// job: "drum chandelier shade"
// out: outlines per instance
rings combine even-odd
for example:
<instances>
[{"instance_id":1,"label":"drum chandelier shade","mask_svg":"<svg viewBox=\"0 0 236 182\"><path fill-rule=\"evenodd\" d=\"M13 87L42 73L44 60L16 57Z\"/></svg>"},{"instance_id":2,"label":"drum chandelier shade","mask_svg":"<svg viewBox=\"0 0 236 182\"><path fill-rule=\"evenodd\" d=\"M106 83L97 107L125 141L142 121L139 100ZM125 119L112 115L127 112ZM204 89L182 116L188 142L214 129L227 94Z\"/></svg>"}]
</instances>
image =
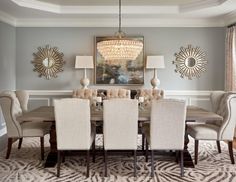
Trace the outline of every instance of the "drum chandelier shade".
<instances>
[{"instance_id":1,"label":"drum chandelier shade","mask_svg":"<svg viewBox=\"0 0 236 182\"><path fill-rule=\"evenodd\" d=\"M132 39L127 38L124 32L121 31L121 0L119 0L119 29L117 33L115 34L114 38L107 40L101 41L97 43L97 47L98 51L102 56L105 60L135 60L141 52L143 48L143 42L138 40Z\"/></svg>"}]
</instances>

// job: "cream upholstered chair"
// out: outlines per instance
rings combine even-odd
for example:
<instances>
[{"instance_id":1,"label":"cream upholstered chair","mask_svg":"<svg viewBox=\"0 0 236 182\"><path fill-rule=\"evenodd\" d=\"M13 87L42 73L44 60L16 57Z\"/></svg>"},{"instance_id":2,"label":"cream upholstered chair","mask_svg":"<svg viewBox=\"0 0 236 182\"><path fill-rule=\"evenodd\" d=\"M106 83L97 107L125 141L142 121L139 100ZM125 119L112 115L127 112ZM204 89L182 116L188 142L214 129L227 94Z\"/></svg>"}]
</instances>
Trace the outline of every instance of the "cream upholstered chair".
<instances>
[{"instance_id":1,"label":"cream upholstered chair","mask_svg":"<svg viewBox=\"0 0 236 182\"><path fill-rule=\"evenodd\" d=\"M73 90L72 98L73 96L73 98L88 99L90 100L90 105L94 106L96 104L94 100L95 97L97 97L97 90L95 89L76 89L78 90Z\"/></svg>"},{"instance_id":2,"label":"cream upholstered chair","mask_svg":"<svg viewBox=\"0 0 236 182\"><path fill-rule=\"evenodd\" d=\"M25 112L27 111L28 95L26 91L5 91L0 93L0 103L5 122L6 122L7 133L8 139L8 147L6 157L7 160L9 158L12 146L12 144L15 139L19 139L19 143L18 148L19 150L21 148L22 140L25 137L40 137L41 147L41 158L43 161L44 157L44 135L48 134L50 130L51 124L52 123L40 122L21 122L17 121L17 117L21 115L22 115L23 110Z\"/></svg>"},{"instance_id":3,"label":"cream upholstered chair","mask_svg":"<svg viewBox=\"0 0 236 182\"><path fill-rule=\"evenodd\" d=\"M125 99L112 99L108 100L105 100L104 103L104 112L103 110L104 120L103 130L104 138L104 146L105 168L105 176L107 176L107 151L112 150L133 150L134 152L134 176L136 176L136 152L137 146L138 124L138 104L137 100Z\"/></svg>"},{"instance_id":4,"label":"cream upholstered chair","mask_svg":"<svg viewBox=\"0 0 236 182\"><path fill-rule=\"evenodd\" d=\"M137 97L143 97L144 99L144 103L142 103L143 107L146 108L150 108L151 106L152 100L156 100L163 99L164 97L164 91L159 89L140 89L139 91L138 89ZM144 150L145 141L145 137L143 133L142 135L142 150ZM140 127L141 127L147 123L140 123Z\"/></svg>"},{"instance_id":5,"label":"cream upholstered chair","mask_svg":"<svg viewBox=\"0 0 236 182\"><path fill-rule=\"evenodd\" d=\"M57 174L58 178L60 175L61 153L67 150L87 150L87 171L86 176L89 177L89 167L90 149L95 140L95 127L91 126L90 115L90 108L89 99L66 98L68 99L54 100L55 110L55 116L57 139L58 161L57 170Z\"/></svg>"},{"instance_id":6,"label":"cream upholstered chair","mask_svg":"<svg viewBox=\"0 0 236 182\"><path fill-rule=\"evenodd\" d=\"M236 122L236 111L235 113L236 105L236 93L216 91L211 93L211 97L212 105L215 112L223 117L223 121L209 121L205 123L190 124L190 122L187 126L187 131L189 135L195 139L195 164L197 164L198 160L198 148L199 140L213 140L217 141L217 143L218 151L221 152L220 143L220 141L225 140L223 141L228 141L228 148L231 161L232 164L234 164L233 147L233 142L234 133Z\"/></svg>"},{"instance_id":7,"label":"cream upholstered chair","mask_svg":"<svg viewBox=\"0 0 236 182\"><path fill-rule=\"evenodd\" d=\"M154 100L163 99L164 97L164 92L163 90L155 89L142 89L138 91L140 92L139 95L140 97L144 97L144 104L143 102L144 107L150 107L151 105L152 100Z\"/></svg>"},{"instance_id":8,"label":"cream upholstered chair","mask_svg":"<svg viewBox=\"0 0 236 182\"><path fill-rule=\"evenodd\" d=\"M142 129L147 141L146 148L146 158L149 156L147 155L148 149L148 144L150 145L151 155L151 176L154 177L154 163L153 165L154 157L154 150L174 150L180 152L180 158L181 176L183 176L183 160L184 140L185 130L186 108L186 104L184 101L169 99L162 99L158 100L153 100L151 108L151 118L150 125L144 125Z\"/></svg>"},{"instance_id":9,"label":"cream upholstered chair","mask_svg":"<svg viewBox=\"0 0 236 182\"><path fill-rule=\"evenodd\" d=\"M130 90L124 89L109 89L111 90L107 90L106 98L108 99L117 98L130 98Z\"/></svg>"}]
</instances>

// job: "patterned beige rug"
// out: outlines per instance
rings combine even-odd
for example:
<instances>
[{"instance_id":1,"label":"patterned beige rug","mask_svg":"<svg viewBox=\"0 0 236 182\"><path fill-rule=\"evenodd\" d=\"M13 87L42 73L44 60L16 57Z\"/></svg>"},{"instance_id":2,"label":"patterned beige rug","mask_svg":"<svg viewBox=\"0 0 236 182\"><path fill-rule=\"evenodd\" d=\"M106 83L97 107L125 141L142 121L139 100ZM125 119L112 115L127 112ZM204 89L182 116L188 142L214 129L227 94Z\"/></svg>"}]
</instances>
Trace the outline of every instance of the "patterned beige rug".
<instances>
[{"instance_id":1,"label":"patterned beige rug","mask_svg":"<svg viewBox=\"0 0 236 182\"><path fill-rule=\"evenodd\" d=\"M97 157L95 164L91 162L90 169L90 178L86 179L85 174L86 166L85 156L68 156L65 162L61 166L61 178L56 178L56 168L44 168L44 162L41 162L40 157L39 139L27 138L23 140L22 148L18 151L17 146L18 142L14 143L10 159L4 159L6 150L0 153L0 181L5 182L63 182L67 181L80 182L86 181L99 182L124 182L128 181L130 182L134 181L141 182L155 181L166 182L177 182L181 181L192 182L236 182L236 165L231 165L226 144L222 142L221 144L222 148L222 153L218 154L215 142L200 142L199 151L199 164L194 168L185 168L185 177L180 178L180 168L175 162L173 157L169 156L155 156L155 176L153 179L149 177L150 175L150 163L146 163L143 156L138 157L138 163L137 161L138 168L137 172L138 176L137 179L133 177L133 156L109 156L108 165L108 171L109 177L105 178L103 176L104 166L102 157ZM45 137L46 155L49 150L48 136ZM193 140L190 140L189 148L193 155ZM98 144L101 143L101 138L98 136Z\"/></svg>"}]
</instances>

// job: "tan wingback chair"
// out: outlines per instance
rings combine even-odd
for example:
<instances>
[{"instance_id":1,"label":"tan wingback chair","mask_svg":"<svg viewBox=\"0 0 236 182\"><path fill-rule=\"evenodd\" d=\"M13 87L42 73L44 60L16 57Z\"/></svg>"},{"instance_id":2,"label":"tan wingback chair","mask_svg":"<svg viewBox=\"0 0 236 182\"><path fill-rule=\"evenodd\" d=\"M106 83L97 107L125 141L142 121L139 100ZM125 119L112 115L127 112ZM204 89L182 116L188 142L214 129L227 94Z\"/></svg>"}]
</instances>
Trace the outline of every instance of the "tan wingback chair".
<instances>
[{"instance_id":1,"label":"tan wingback chair","mask_svg":"<svg viewBox=\"0 0 236 182\"><path fill-rule=\"evenodd\" d=\"M19 139L19 143L18 148L20 150L23 138L24 137L40 137L41 145L41 158L43 161L44 157L44 135L48 133L50 129L51 123L39 122L21 122L17 121L17 117L21 115L22 115L23 111L27 112L28 94L24 91L5 91L0 93L0 104L6 125L7 130L8 142L8 147L6 157L7 160L9 158L12 146L14 139Z\"/></svg>"},{"instance_id":2,"label":"tan wingback chair","mask_svg":"<svg viewBox=\"0 0 236 182\"><path fill-rule=\"evenodd\" d=\"M219 153L221 152L220 143L220 141L225 140L223 141L228 141L228 148L231 161L232 164L234 164L233 147L233 140L236 122L236 93L217 91L211 93L211 100L213 108L215 112L223 117L223 121L209 121L205 123L201 124L201 123L194 124L194 123L186 125L188 126L187 131L189 135L195 139L195 164L197 164L198 158L198 148L199 140L213 140L217 141L217 145Z\"/></svg>"},{"instance_id":3,"label":"tan wingback chair","mask_svg":"<svg viewBox=\"0 0 236 182\"><path fill-rule=\"evenodd\" d=\"M88 99L90 100L90 105L95 106L96 102L94 99L96 96L97 98L97 90L95 89L76 89L78 90L74 90L72 96L73 98Z\"/></svg>"},{"instance_id":4,"label":"tan wingback chair","mask_svg":"<svg viewBox=\"0 0 236 182\"><path fill-rule=\"evenodd\" d=\"M156 100L164 98L164 92L163 90L153 89L142 89L138 92L140 92L139 95L140 97L144 97L144 104L143 102L144 107L148 107L152 105L151 104L152 100Z\"/></svg>"},{"instance_id":5,"label":"tan wingback chair","mask_svg":"<svg viewBox=\"0 0 236 182\"><path fill-rule=\"evenodd\" d=\"M153 100L151 108L151 118L150 125L144 125L142 129L145 135L147 141L146 148L146 162L148 157L147 153L148 149L148 144L150 145L151 155L151 176L154 177L154 166L153 162L154 158L154 150L175 150L180 152L180 156L181 176L183 176L183 161L184 139L185 131L186 109L186 104L184 101L169 99L162 99L160 100Z\"/></svg>"},{"instance_id":6,"label":"tan wingback chair","mask_svg":"<svg viewBox=\"0 0 236 182\"><path fill-rule=\"evenodd\" d=\"M66 98L68 99L54 100L55 110L55 119L56 123L57 143L58 155L57 176L60 177L61 152L68 150L87 150L87 177L89 177L89 155L91 146L95 140L95 127L91 126L90 117L90 105L88 99Z\"/></svg>"},{"instance_id":7,"label":"tan wingback chair","mask_svg":"<svg viewBox=\"0 0 236 182\"><path fill-rule=\"evenodd\" d=\"M103 131L104 137L104 145L105 167L105 176L107 176L107 151L110 150L133 150L134 152L134 176L136 176L136 154L137 146L138 124L138 101L136 100L119 98L121 99L115 99L105 100L103 104L104 104L104 109L103 113L104 119Z\"/></svg>"},{"instance_id":8,"label":"tan wingback chair","mask_svg":"<svg viewBox=\"0 0 236 182\"><path fill-rule=\"evenodd\" d=\"M109 89L111 90L107 90L107 99L118 98L130 98L130 94L131 94L130 90L124 89Z\"/></svg>"}]
</instances>

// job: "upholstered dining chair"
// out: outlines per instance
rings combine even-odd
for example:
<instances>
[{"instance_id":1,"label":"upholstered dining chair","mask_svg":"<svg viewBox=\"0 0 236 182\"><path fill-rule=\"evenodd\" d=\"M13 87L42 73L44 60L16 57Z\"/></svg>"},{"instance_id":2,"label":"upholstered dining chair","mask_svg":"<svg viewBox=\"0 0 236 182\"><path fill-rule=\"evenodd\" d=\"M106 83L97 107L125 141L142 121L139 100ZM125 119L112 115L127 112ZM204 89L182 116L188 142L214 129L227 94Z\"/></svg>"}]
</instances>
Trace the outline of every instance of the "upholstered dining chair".
<instances>
[{"instance_id":1,"label":"upholstered dining chair","mask_svg":"<svg viewBox=\"0 0 236 182\"><path fill-rule=\"evenodd\" d=\"M104 108L103 112L104 120L103 130L104 138L104 149L105 171L105 177L107 177L107 151L112 150L132 150L134 154L134 176L136 176L136 152L137 146L138 124L138 101L130 99L111 99L104 101Z\"/></svg>"},{"instance_id":2,"label":"upholstered dining chair","mask_svg":"<svg viewBox=\"0 0 236 182\"><path fill-rule=\"evenodd\" d=\"M90 105L94 106L96 104L94 100L95 97L97 97L97 89L76 89L78 90L73 90L72 96L73 98L88 99L90 100Z\"/></svg>"},{"instance_id":3,"label":"upholstered dining chair","mask_svg":"<svg viewBox=\"0 0 236 182\"><path fill-rule=\"evenodd\" d=\"M180 173L183 177L183 160L184 140L185 130L186 108L186 104L184 101L169 99L162 99L158 100L153 100L151 108L151 116L150 125L144 125L142 129L145 135L146 139L146 162L148 155L148 145L150 146L151 154L151 177L155 176L154 175L154 150L174 150L180 154L180 163L181 171Z\"/></svg>"},{"instance_id":4,"label":"upholstered dining chair","mask_svg":"<svg viewBox=\"0 0 236 182\"><path fill-rule=\"evenodd\" d=\"M151 106L152 100L156 100L163 99L164 97L164 90L156 89L140 89L137 94L136 97L142 97L144 98L144 102L142 104L144 108L150 108ZM144 150L145 142L145 137L143 133L142 135L142 150ZM146 123L142 123L144 122L140 123L140 127L144 126ZM150 122L146 122L148 123Z\"/></svg>"},{"instance_id":5,"label":"upholstered dining chair","mask_svg":"<svg viewBox=\"0 0 236 182\"><path fill-rule=\"evenodd\" d=\"M130 94L131 94L130 90L124 89L111 89L107 90L106 98L108 99L117 98L130 98Z\"/></svg>"},{"instance_id":6,"label":"upholstered dining chair","mask_svg":"<svg viewBox=\"0 0 236 182\"><path fill-rule=\"evenodd\" d=\"M138 96L143 97L144 97L144 104L143 102L144 107L150 107L151 105L152 100L154 100L163 99L164 97L164 91L159 89L141 89L137 92L139 92Z\"/></svg>"},{"instance_id":7,"label":"upholstered dining chair","mask_svg":"<svg viewBox=\"0 0 236 182\"><path fill-rule=\"evenodd\" d=\"M222 116L223 117L223 121L208 121L205 123L191 123L187 124L187 131L189 135L195 139L195 164L199 163L198 162L198 150L199 140L212 140L217 142L217 146L219 153L221 153L220 142L221 141L227 141L228 143L228 148L231 161L232 165L233 164L235 163L233 153L233 140L236 122L236 93L218 91L214 91L211 95L211 99L213 111Z\"/></svg>"},{"instance_id":8,"label":"upholstered dining chair","mask_svg":"<svg viewBox=\"0 0 236 182\"><path fill-rule=\"evenodd\" d=\"M59 178L60 174L61 156L62 152L69 150L87 150L87 170L86 177L89 177L89 167L90 149L95 140L95 127L91 124L90 117L90 104L88 99L66 98L68 99L54 100L55 109L54 107L55 113L55 121L57 137L58 162L57 167L57 175Z\"/></svg>"},{"instance_id":9,"label":"upholstered dining chair","mask_svg":"<svg viewBox=\"0 0 236 182\"><path fill-rule=\"evenodd\" d=\"M17 117L21 115L22 115L23 112L27 112L28 94L26 91L3 91L0 95L0 104L6 125L7 130L8 142L8 146L6 155L6 159L8 159L10 155L13 141L19 138L19 142L18 149L22 148L21 147L22 141L24 137L40 137L41 149L41 158L43 161L44 157L44 135L48 134L50 130L51 124L52 123L40 122L21 122L17 121Z\"/></svg>"}]
</instances>

